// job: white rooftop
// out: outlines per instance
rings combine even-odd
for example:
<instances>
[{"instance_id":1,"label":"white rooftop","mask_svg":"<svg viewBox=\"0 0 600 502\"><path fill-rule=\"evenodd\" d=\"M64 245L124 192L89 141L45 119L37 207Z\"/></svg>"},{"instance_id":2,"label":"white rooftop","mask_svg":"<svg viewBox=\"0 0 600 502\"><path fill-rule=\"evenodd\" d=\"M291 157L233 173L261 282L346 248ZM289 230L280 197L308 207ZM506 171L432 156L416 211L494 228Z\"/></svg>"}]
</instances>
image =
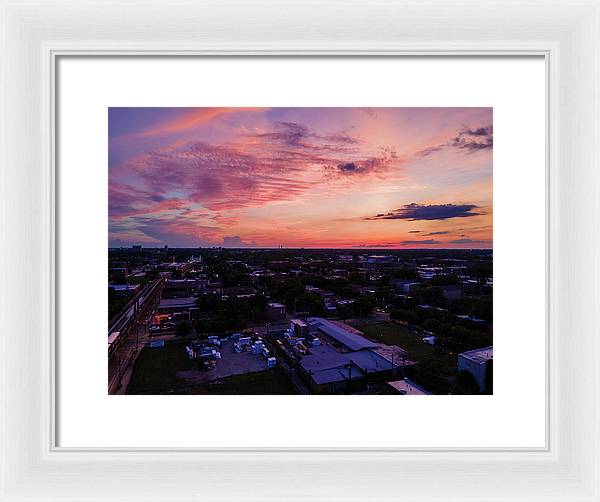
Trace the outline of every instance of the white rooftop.
<instances>
[{"instance_id":1,"label":"white rooftop","mask_svg":"<svg viewBox=\"0 0 600 502\"><path fill-rule=\"evenodd\" d=\"M409 395L428 395L429 393L408 379L401 380L389 382L387 383L402 394Z\"/></svg>"},{"instance_id":2,"label":"white rooftop","mask_svg":"<svg viewBox=\"0 0 600 502\"><path fill-rule=\"evenodd\" d=\"M482 364L491 359L493 359L493 345L488 347L482 348L464 352L458 355L474 362L478 364Z\"/></svg>"}]
</instances>

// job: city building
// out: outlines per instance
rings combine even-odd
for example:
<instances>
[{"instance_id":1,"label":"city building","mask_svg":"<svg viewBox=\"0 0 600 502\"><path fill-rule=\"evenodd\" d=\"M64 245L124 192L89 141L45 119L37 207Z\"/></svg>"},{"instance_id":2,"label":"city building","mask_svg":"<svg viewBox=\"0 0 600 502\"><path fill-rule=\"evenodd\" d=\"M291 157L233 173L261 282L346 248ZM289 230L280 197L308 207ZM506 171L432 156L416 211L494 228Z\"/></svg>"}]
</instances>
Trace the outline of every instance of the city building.
<instances>
[{"instance_id":1,"label":"city building","mask_svg":"<svg viewBox=\"0 0 600 502\"><path fill-rule=\"evenodd\" d=\"M390 286L394 288L398 293L408 293L412 287L421 284L413 279L390 279Z\"/></svg>"},{"instance_id":2,"label":"city building","mask_svg":"<svg viewBox=\"0 0 600 502\"><path fill-rule=\"evenodd\" d=\"M458 300L462 298L462 288L458 285L443 285L441 287L443 296L447 300Z\"/></svg>"},{"instance_id":3,"label":"city building","mask_svg":"<svg viewBox=\"0 0 600 502\"><path fill-rule=\"evenodd\" d=\"M365 262L371 264L392 264L394 261L394 256L390 255L371 255L366 257Z\"/></svg>"},{"instance_id":4,"label":"city building","mask_svg":"<svg viewBox=\"0 0 600 502\"><path fill-rule=\"evenodd\" d=\"M162 298L158 306L157 314L179 314L177 318L187 318L189 319L194 317L198 311L196 304L196 298L192 297L186 297L182 298Z\"/></svg>"},{"instance_id":5,"label":"city building","mask_svg":"<svg viewBox=\"0 0 600 502\"><path fill-rule=\"evenodd\" d=\"M222 295L225 297L250 298L256 295L256 290L252 288L239 286L241 287L232 287L222 288Z\"/></svg>"},{"instance_id":6,"label":"city building","mask_svg":"<svg viewBox=\"0 0 600 502\"><path fill-rule=\"evenodd\" d=\"M182 298L194 296L199 291L200 285L200 281L197 279L168 279L164 282L163 291L163 298Z\"/></svg>"},{"instance_id":7,"label":"city building","mask_svg":"<svg viewBox=\"0 0 600 502\"><path fill-rule=\"evenodd\" d=\"M308 335L308 324L300 319L293 319L290 323L290 329L292 330L295 337L303 338Z\"/></svg>"},{"instance_id":8,"label":"city building","mask_svg":"<svg viewBox=\"0 0 600 502\"><path fill-rule=\"evenodd\" d=\"M407 378L396 381L387 382L390 386L394 388L399 394L404 395L429 395L430 393L425 390L421 387Z\"/></svg>"},{"instance_id":9,"label":"city building","mask_svg":"<svg viewBox=\"0 0 600 502\"><path fill-rule=\"evenodd\" d=\"M392 362L376 351L382 345L371 341L360 335L352 328L342 323L314 317L307 319L310 336L319 340L317 345L312 345L308 354L300 358L300 367L304 375L308 379L313 391L319 393L333 393L346 391L353 385L357 387L366 384L367 380L375 379L390 375L394 367Z\"/></svg>"},{"instance_id":10,"label":"city building","mask_svg":"<svg viewBox=\"0 0 600 502\"><path fill-rule=\"evenodd\" d=\"M108 285L109 290L113 292L115 296L128 298L133 297L135 293L139 288L139 284L120 284L116 285Z\"/></svg>"},{"instance_id":11,"label":"city building","mask_svg":"<svg viewBox=\"0 0 600 502\"><path fill-rule=\"evenodd\" d=\"M479 387L481 392L485 392L489 384L491 384L491 376L488 374L492 371L493 355L493 347L489 345L489 347L467 351L458 355L458 370L460 371L465 370L472 374L476 381Z\"/></svg>"},{"instance_id":12,"label":"city building","mask_svg":"<svg viewBox=\"0 0 600 502\"><path fill-rule=\"evenodd\" d=\"M266 314L268 319L273 321L282 320L286 319L286 308L284 304L278 303L268 303L266 306Z\"/></svg>"}]
</instances>

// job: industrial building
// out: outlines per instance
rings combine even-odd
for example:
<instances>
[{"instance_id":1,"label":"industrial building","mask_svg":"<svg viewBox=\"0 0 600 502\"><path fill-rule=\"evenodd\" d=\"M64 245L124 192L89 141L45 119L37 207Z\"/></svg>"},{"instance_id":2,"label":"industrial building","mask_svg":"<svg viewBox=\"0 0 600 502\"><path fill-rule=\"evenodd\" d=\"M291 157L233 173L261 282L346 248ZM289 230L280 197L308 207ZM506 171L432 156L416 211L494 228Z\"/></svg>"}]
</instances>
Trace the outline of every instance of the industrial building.
<instances>
[{"instance_id":1,"label":"industrial building","mask_svg":"<svg viewBox=\"0 0 600 502\"><path fill-rule=\"evenodd\" d=\"M412 381L407 378L401 380L388 382L388 386L389 385L396 390L399 394L404 395L429 395L430 393L425 390L421 387Z\"/></svg>"},{"instance_id":2,"label":"industrial building","mask_svg":"<svg viewBox=\"0 0 600 502\"><path fill-rule=\"evenodd\" d=\"M192 297L198 293L200 286L200 281L197 279L168 279L164 282L163 291L163 298L181 298Z\"/></svg>"},{"instance_id":3,"label":"industrial building","mask_svg":"<svg viewBox=\"0 0 600 502\"><path fill-rule=\"evenodd\" d=\"M192 297L186 297L182 298L161 298L156 314L169 314L176 315L180 319L192 319L196 317L198 312L198 309L196 305L196 298Z\"/></svg>"},{"instance_id":4,"label":"industrial building","mask_svg":"<svg viewBox=\"0 0 600 502\"><path fill-rule=\"evenodd\" d=\"M268 319L273 321L282 320L286 319L286 306L280 303L268 303L266 306L266 314Z\"/></svg>"},{"instance_id":5,"label":"industrial building","mask_svg":"<svg viewBox=\"0 0 600 502\"><path fill-rule=\"evenodd\" d=\"M130 298L134 296L139 289L139 284L109 284L108 289L113 292L115 296Z\"/></svg>"},{"instance_id":6,"label":"industrial building","mask_svg":"<svg viewBox=\"0 0 600 502\"><path fill-rule=\"evenodd\" d=\"M319 318L313 317L307 319L308 337L312 340L317 340L318 344L312 343L306 354L301 357L299 361L300 368L314 392L320 393L324 392L331 393L347 391L351 388L355 389L366 384L367 380L383 378L391 375L394 368L393 363L377 351L383 345L373 342L362 336L352 328L342 323Z\"/></svg>"},{"instance_id":7,"label":"industrial building","mask_svg":"<svg viewBox=\"0 0 600 502\"><path fill-rule=\"evenodd\" d=\"M467 351L458 355L458 371L465 370L472 374L476 381L481 392L486 392L491 385L491 375L493 359L493 346Z\"/></svg>"}]
</instances>

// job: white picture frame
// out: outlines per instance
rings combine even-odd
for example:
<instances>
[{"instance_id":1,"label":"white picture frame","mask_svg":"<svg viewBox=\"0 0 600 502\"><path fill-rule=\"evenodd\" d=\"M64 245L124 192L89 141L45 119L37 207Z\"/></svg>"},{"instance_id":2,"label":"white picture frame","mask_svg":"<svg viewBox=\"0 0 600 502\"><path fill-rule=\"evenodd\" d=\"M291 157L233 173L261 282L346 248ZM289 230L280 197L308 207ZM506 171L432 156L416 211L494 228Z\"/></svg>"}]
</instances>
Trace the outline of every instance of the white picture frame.
<instances>
[{"instance_id":1,"label":"white picture frame","mask_svg":"<svg viewBox=\"0 0 600 502\"><path fill-rule=\"evenodd\" d=\"M600 1L511 2L407 1L232 1L169 2L164 0L117 2L64 0L44 2L1 2L0 158L2 215L0 314L2 329L0 396L0 500L361 500L563 500L600 501L600 387L598 327L600 308L600 268L595 254L600 241L597 219L600 212L600 140ZM56 58L68 55L231 55L486 55L493 56L544 55L547 69L547 211L548 447L540 450L388 449L147 449L57 448L54 429L55 339L55 114L54 87Z\"/></svg>"}]
</instances>

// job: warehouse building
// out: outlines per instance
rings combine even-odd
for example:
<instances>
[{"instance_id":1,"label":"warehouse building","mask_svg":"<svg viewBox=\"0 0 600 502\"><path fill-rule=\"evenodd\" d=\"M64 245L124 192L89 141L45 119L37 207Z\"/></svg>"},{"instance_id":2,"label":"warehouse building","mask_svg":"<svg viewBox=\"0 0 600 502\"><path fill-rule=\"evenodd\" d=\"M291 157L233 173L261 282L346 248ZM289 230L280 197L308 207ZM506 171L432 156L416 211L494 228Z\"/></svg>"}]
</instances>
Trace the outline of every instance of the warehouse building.
<instances>
[{"instance_id":1,"label":"warehouse building","mask_svg":"<svg viewBox=\"0 0 600 502\"><path fill-rule=\"evenodd\" d=\"M394 368L393 363L377 351L382 345L369 340L361 335L352 328L342 323L314 317L307 319L309 336L321 341L320 345L310 347L308 354L301 358L299 364L304 375L315 392L343 392L357 390L368 381L381 379L392 374Z\"/></svg>"}]
</instances>

